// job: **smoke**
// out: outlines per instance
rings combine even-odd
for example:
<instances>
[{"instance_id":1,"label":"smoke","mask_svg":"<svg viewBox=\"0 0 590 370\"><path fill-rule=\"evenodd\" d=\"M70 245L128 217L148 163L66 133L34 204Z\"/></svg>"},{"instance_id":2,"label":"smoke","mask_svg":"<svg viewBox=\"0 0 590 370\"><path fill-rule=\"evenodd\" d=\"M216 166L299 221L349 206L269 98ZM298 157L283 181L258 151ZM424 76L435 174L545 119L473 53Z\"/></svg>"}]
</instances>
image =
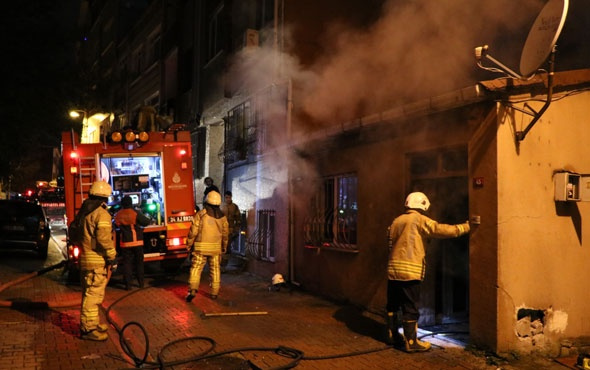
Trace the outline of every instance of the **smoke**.
<instances>
[{"instance_id":1,"label":"smoke","mask_svg":"<svg viewBox=\"0 0 590 370\"><path fill-rule=\"evenodd\" d=\"M302 109L321 123L347 120L388 108L396 104L450 91L473 83L476 70L473 48L489 42L492 48L507 48L519 50L522 38L526 36L528 29L524 23L536 17L536 11L526 11L539 1L517 2L508 0L478 1L465 0L443 1L390 1L385 4L381 18L364 33L334 25L329 28L323 44L336 46L332 54L322 56L312 68L317 77L309 90L302 95ZM503 44L495 43L496 39Z\"/></svg>"},{"instance_id":2,"label":"smoke","mask_svg":"<svg viewBox=\"0 0 590 370\"><path fill-rule=\"evenodd\" d=\"M303 113L307 120L323 124L339 123L390 108L394 105L454 90L474 83L482 76L475 64L473 47L489 44L494 57L507 57L505 64L511 67L518 65L520 52L529 28L543 5L540 0L515 1L511 0L492 0L484 1L462 0L443 1L421 0L409 1L391 0L384 3L380 17L370 25L364 24L351 29L351 24L336 20L327 22L315 41L319 45L316 59L304 67L296 55L298 48L311 40L299 40L288 24L279 41L287 46L281 56L273 51L272 37L260 47L242 52L230 70L229 80L237 82L236 90L245 87L252 92L276 82L282 78L291 77L296 92L294 104L296 112Z\"/></svg>"},{"instance_id":3,"label":"smoke","mask_svg":"<svg viewBox=\"0 0 590 370\"><path fill-rule=\"evenodd\" d=\"M399 104L447 92L474 84L478 81L497 77L477 68L473 48L486 44L490 45L490 53L510 67L518 66L521 50L529 29L544 4L541 0L488 0L484 1L462 0L437 1L431 0L394 0L384 1L377 17L372 18L370 23L344 21L340 18L329 19L332 13L327 4L301 0L288 3L307 16L298 20L306 24L285 24L278 35L271 30L260 31L260 47L246 47L233 61L226 76L234 91L246 91L251 96L271 86L278 86L292 80L292 120L290 130L305 134L307 130L343 123L371 114L390 109ZM285 96L266 102L266 122L272 122L284 118ZM303 173L314 170L306 160L290 161L291 152L277 154L274 162L279 169L288 161ZM278 129L277 137L285 138L285 129ZM362 10L364 5L357 1L356 6ZM325 17L320 21L312 21L318 17Z\"/></svg>"}]
</instances>

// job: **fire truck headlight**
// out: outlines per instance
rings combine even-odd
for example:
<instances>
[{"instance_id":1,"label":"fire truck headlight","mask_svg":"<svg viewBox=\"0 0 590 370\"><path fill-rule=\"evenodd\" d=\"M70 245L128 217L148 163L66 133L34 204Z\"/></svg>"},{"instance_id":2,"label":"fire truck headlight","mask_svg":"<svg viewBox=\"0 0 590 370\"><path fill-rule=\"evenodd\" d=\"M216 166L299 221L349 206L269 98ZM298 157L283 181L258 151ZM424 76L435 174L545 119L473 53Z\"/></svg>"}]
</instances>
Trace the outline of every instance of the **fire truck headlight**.
<instances>
[{"instance_id":1,"label":"fire truck headlight","mask_svg":"<svg viewBox=\"0 0 590 370\"><path fill-rule=\"evenodd\" d=\"M139 141L143 143L147 142L149 139L149 134L147 132L143 131L139 133L138 136L137 135Z\"/></svg>"},{"instance_id":2,"label":"fire truck headlight","mask_svg":"<svg viewBox=\"0 0 590 370\"><path fill-rule=\"evenodd\" d=\"M136 138L136 137L135 133L132 131L127 131L125 134L125 141L128 142L134 142Z\"/></svg>"},{"instance_id":3,"label":"fire truck headlight","mask_svg":"<svg viewBox=\"0 0 590 370\"><path fill-rule=\"evenodd\" d=\"M111 133L111 138L112 142L117 143L121 142L123 138L122 135L122 133L118 131L115 131Z\"/></svg>"}]
</instances>

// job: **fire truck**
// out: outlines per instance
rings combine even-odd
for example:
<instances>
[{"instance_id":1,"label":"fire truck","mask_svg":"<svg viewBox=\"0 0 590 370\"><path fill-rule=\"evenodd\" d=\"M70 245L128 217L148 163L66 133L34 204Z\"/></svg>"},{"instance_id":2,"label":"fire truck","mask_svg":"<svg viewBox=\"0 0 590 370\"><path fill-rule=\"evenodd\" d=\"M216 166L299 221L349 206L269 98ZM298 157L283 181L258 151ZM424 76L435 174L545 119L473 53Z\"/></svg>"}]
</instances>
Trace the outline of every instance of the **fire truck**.
<instances>
[{"instance_id":1,"label":"fire truck","mask_svg":"<svg viewBox=\"0 0 590 370\"><path fill-rule=\"evenodd\" d=\"M186 239L194 213L194 196L190 132L185 129L185 125L173 124L165 131L146 132L129 129L111 132L108 136L104 134L101 142L93 143L80 143L77 133L71 132L62 132L62 156L63 160L65 204L67 220L71 222L87 197L91 185L94 181L103 180L109 183L114 191L108 201L109 211L114 215L119 208L121 199L126 195L131 197L135 209L142 212L152 220L152 224L144 228L144 262L161 261L162 266L168 270L178 268L188 255L186 244ZM67 268L71 275L79 273L78 260L80 251L79 247L68 242L67 248L68 260ZM114 237L118 241L116 231Z\"/></svg>"}]
</instances>

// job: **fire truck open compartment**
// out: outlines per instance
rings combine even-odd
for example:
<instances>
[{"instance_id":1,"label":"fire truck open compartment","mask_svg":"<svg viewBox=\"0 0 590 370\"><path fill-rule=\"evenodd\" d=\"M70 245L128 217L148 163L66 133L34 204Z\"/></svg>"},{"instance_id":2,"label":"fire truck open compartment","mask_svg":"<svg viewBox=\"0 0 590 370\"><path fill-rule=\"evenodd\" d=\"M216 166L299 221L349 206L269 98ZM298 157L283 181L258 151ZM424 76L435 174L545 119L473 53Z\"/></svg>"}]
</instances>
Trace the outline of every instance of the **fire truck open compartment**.
<instances>
[{"instance_id":1,"label":"fire truck open compartment","mask_svg":"<svg viewBox=\"0 0 590 370\"><path fill-rule=\"evenodd\" d=\"M161 225L165 212L165 208L163 203L164 195L162 187L162 169L161 158L155 154L133 154L135 155L117 156L104 156L101 160L101 177L111 184L113 190L112 199L112 205L117 206L124 196L130 196L134 206L153 219L156 224Z\"/></svg>"},{"instance_id":2,"label":"fire truck open compartment","mask_svg":"<svg viewBox=\"0 0 590 370\"><path fill-rule=\"evenodd\" d=\"M124 196L129 196L135 209L140 211L145 215L151 218L152 224L144 229L144 253L148 261L161 259L166 253L166 228L162 226L165 213L164 193L162 187L162 170L161 157L157 154L135 153L131 155L106 155L101 158L101 177L111 184L113 190L112 196L109 200L110 209L113 214L119 209L121 201Z\"/></svg>"}]
</instances>

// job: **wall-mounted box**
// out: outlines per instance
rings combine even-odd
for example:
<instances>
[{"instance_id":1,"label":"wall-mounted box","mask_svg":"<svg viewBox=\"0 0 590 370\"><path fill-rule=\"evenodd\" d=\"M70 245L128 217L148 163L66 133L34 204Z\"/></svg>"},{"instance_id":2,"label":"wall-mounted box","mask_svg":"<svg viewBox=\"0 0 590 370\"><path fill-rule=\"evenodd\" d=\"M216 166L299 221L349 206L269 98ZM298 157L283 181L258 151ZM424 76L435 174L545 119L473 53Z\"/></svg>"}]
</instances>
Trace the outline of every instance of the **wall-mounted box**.
<instances>
[{"instance_id":1,"label":"wall-mounted box","mask_svg":"<svg viewBox=\"0 0 590 370\"><path fill-rule=\"evenodd\" d=\"M590 201L590 175L583 174L581 175L580 186L580 195L581 201Z\"/></svg>"},{"instance_id":2,"label":"wall-mounted box","mask_svg":"<svg viewBox=\"0 0 590 370\"><path fill-rule=\"evenodd\" d=\"M554 174L554 201L580 201L581 199L580 195L581 175L579 174L567 172L562 172Z\"/></svg>"}]
</instances>

